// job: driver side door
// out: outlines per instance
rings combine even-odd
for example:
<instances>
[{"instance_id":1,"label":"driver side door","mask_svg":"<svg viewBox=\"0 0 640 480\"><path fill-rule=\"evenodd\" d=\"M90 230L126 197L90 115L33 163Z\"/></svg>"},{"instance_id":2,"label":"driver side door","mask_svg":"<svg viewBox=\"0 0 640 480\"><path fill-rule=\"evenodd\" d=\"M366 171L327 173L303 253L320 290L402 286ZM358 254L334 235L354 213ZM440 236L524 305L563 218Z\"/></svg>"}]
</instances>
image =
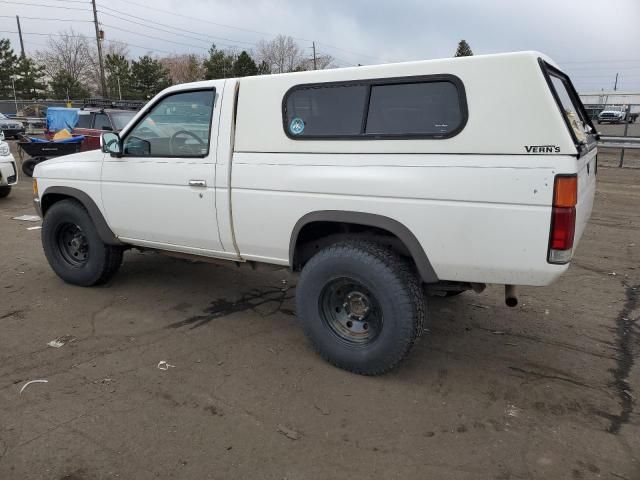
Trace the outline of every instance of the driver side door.
<instances>
[{"instance_id":1,"label":"driver side door","mask_svg":"<svg viewBox=\"0 0 640 480\"><path fill-rule=\"evenodd\" d=\"M219 237L215 206L215 169L219 115L224 82L220 82L219 88L202 88L169 92L155 103L121 138L122 156L105 156L102 172L102 200L109 225L116 235L128 243L174 251L213 256L225 256Z\"/></svg>"}]
</instances>

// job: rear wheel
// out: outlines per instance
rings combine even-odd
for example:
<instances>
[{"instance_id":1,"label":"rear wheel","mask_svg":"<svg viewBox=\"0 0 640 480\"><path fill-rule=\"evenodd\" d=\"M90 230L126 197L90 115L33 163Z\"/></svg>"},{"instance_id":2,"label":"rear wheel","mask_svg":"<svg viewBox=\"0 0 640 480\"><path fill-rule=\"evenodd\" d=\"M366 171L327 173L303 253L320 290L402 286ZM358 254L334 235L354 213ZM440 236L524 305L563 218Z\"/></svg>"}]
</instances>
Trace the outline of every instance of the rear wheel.
<instances>
[{"instance_id":1,"label":"rear wheel","mask_svg":"<svg viewBox=\"0 0 640 480\"><path fill-rule=\"evenodd\" d=\"M63 200L50 207L43 220L42 239L45 255L54 272L65 281L72 284L82 286L90 286L106 282L118 269L122 262L122 248L105 244L101 239L87 211L77 202L73 200Z\"/></svg>"},{"instance_id":2,"label":"rear wheel","mask_svg":"<svg viewBox=\"0 0 640 480\"><path fill-rule=\"evenodd\" d=\"M0 189L0 198L4 198L8 196L9 195L11 191L11 187L9 186L1 186Z\"/></svg>"},{"instance_id":3,"label":"rear wheel","mask_svg":"<svg viewBox=\"0 0 640 480\"><path fill-rule=\"evenodd\" d=\"M298 315L305 333L320 355L335 366L358 374L371 375L383 374L398 365L409 352L416 339L423 331L426 311L424 294L421 289L419 280L406 261L393 252L375 243L364 241L346 241L328 247L316 254L303 268L297 287L296 299Z\"/></svg>"}]
</instances>

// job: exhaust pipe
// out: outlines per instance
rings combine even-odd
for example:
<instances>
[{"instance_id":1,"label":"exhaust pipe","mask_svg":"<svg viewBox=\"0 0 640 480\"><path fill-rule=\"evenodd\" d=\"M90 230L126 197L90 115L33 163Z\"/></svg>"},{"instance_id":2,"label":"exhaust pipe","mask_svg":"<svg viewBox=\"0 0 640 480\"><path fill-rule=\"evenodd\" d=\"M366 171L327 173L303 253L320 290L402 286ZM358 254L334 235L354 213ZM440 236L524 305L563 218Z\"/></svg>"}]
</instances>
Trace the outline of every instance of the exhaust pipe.
<instances>
[{"instance_id":1,"label":"exhaust pipe","mask_svg":"<svg viewBox=\"0 0 640 480\"><path fill-rule=\"evenodd\" d=\"M517 293L516 286L514 285L505 285L505 302L507 306L512 307L516 307L518 303Z\"/></svg>"}]
</instances>

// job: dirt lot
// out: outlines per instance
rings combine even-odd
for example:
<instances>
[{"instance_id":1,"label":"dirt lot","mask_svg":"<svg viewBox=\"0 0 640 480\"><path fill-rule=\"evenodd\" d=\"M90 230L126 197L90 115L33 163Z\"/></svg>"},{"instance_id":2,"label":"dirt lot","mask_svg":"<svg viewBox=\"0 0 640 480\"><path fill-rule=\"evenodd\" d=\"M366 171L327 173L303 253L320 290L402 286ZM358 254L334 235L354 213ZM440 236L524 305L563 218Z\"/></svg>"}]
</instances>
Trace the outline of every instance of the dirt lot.
<instances>
[{"instance_id":1,"label":"dirt lot","mask_svg":"<svg viewBox=\"0 0 640 480\"><path fill-rule=\"evenodd\" d=\"M546 288L522 288L519 308L507 309L498 286L481 295L466 293L456 299L431 299L429 331L400 369L384 377L364 378L333 368L312 352L296 324L292 300L296 281L284 271L267 273L129 252L120 273L105 288L83 289L63 284L50 270L42 253L37 224L12 220L15 215L32 214L30 184L24 180L0 208L0 479L218 479L241 478L296 479L370 478L497 479L640 479L640 370L636 362L640 349L640 169L606 167L615 164L614 156L601 155L598 193L594 215L569 272L556 284ZM47 342L67 335L69 342L59 348L48 347ZM30 385L20 392L25 383L38 378L49 382ZM161 360L173 366L159 369Z\"/></svg>"}]
</instances>

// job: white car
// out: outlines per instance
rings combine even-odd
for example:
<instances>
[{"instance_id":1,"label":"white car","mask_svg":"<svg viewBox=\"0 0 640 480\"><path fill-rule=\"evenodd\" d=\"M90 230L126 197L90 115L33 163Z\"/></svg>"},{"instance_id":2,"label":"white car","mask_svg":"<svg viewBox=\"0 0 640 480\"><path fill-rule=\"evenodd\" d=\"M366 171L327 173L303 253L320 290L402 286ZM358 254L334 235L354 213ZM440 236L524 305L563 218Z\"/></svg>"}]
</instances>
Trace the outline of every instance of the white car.
<instances>
[{"instance_id":1,"label":"white car","mask_svg":"<svg viewBox=\"0 0 640 480\"><path fill-rule=\"evenodd\" d=\"M0 198L7 197L10 193L13 185L17 184L18 176L17 166L14 158L10 151L10 147L4 140L4 136L0 131Z\"/></svg>"},{"instance_id":2,"label":"white car","mask_svg":"<svg viewBox=\"0 0 640 480\"><path fill-rule=\"evenodd\" d=\"M566 271L590 216L595 193L597 135L569 79L550 59L535 51L198 82L170 87L152 99L119 134L109 132L102 135L102 149L51 159L35 167L35 206L43 218L43 249L52 268L66 282L87 287L107 281L120 267L125 249L133 248L253 265L260 263L288 267L300 274L296 289L297 317L315 349L332 364L360 374L382 374L398 364L425 330L427 293L450 296L469 289L481 292L486 283L504 284L507 305L517 304L515 285L548 285Z\"/></svg>"}]
</instances>

